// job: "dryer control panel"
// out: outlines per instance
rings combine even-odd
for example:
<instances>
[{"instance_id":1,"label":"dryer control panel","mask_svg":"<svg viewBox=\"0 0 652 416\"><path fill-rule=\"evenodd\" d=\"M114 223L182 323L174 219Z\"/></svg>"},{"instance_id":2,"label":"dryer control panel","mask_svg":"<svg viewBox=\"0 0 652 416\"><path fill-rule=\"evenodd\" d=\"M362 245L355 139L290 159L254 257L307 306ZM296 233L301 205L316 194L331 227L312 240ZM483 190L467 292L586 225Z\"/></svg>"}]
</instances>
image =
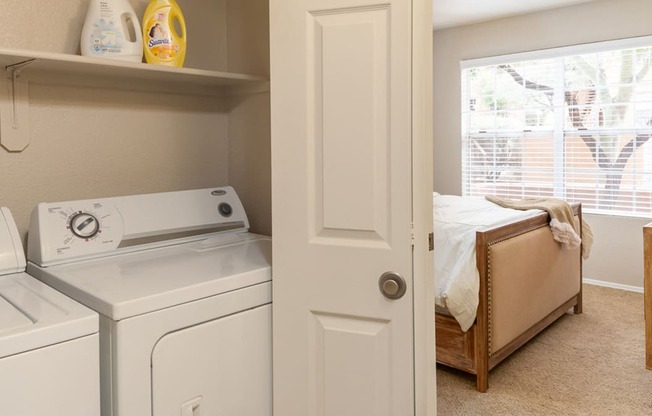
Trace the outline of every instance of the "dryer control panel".
<instances>
[{"instance_id":1,"label":"dryer control panel","mask_svg":"<svg viewBox=\"0 0 652 416\"><path fill-rule=\"evenodd\" d=\"M46 266L134 251L201 239L207 235L219 232L243 232L249 230L249 223L243 207L235 191L230 187L205 189L74 201L40 203L31 214L28 242L28 260L40 266Z\"/></svg>"}]
</instances>

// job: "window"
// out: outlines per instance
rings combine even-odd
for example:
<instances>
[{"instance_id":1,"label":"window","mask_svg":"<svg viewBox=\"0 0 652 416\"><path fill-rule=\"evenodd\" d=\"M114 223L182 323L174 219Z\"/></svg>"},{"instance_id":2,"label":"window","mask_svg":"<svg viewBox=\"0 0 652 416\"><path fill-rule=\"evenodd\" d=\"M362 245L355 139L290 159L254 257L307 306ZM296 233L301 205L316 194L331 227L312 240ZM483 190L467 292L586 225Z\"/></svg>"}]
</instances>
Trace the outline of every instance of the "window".
<instances>
[{"instance_id":1,"label":"window","mask_svg":"<svg viewBox=\"0 0 652 416\"><path fill-rule=\"evenodd\" d=\"M572 202L581 202L585 211L613 215L652 216L652 143L647 143L652 136L652 36L621 41L608 42L462 62L462 164L463 196L480 196L489 194L518 199L529 197L552 196Z\"/></svg>"}]
</instances>

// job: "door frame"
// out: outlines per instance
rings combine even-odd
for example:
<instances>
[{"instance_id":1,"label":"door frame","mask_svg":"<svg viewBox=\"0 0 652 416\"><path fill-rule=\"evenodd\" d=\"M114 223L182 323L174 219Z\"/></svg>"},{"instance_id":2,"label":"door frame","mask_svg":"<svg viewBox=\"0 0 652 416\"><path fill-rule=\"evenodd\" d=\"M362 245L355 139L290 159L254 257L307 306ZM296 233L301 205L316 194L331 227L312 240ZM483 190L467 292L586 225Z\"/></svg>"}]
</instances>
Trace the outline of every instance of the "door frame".
<instances>
[{"instance_id":1,"label":"door frame","mask_svg":"<svg viewBox=\"0 0 652 416\"><path fill-rule=\"evenodd\" d=\"M414 247L413 253L414 339L415 414L421 416L437 415L436 396L436 372L434 310L435 291L433 273L434 252L430 248L429 237L433 231L432 204L433 180L433 95L432 0L413 0L412 9L412 48L412 151L413 157L412 166Z\"/></svg>"}]
</instances>

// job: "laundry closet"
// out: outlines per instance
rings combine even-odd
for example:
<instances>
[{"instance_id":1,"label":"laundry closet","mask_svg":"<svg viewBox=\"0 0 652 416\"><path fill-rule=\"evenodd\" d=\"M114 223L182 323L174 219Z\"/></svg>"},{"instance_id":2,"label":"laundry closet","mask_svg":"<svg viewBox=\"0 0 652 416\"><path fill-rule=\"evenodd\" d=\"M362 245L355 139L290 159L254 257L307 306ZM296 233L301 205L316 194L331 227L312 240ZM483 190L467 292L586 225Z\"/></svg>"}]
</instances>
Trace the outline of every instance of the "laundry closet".
<instances>
[{"instance_id":1,"label":"laundry closet","mask_svg":"<svg viewBox=\"0 0 652 416\"><path fill-rule=\"evenodd\" d=\"M428 268L428 234L432 231L431 180L432 9L429 0L355 1L179 0L188 30L188 48L183 70L156 69L110 62L98 65L78 61L80 37L88 0L46 2L6 0L0 11L0 65L15 65L0 82L0 89L6 92L0 123L11 132L2 135L0 188L1 204L11 207L22 239L27 238L30 213L39 202L79 200L230 185L236 190L247 213L252 233L271 235L274 221L274 308L274 343L275 411L280 415L301 415L330 406L336 414L434 414L434 365L433 290ZM297 257L296 244L324 250ZM148 0L130 0L137 15L142 16ZM330 274L324 266L357 265ZM352 248L372 249L374 258ZM395 264L390 250L400 257L400 271ZM404 291L396 298L392 284ZM298 303L317 299L316 305Z\"/></svg>"},{"instance_id":2,"label":"laundry closet","mask_svg":"<svg viewBox=\"0 0 652 416\"><path fill-rule=\"evenodd\" d=\"M164 73L132 69L109 60L103 68L77 64L68 60L78 57L81 31L89 0L71 0L64 2L4 1L0 13L0 50L17 50L52 59L40 59L19 69L17 93L28 87L27 102L19 97L16 140L22 143L22 134L28 133L24 149L9 152L3 147L0 152L2 203L12 209L21 237L25 239L31 210L38 202L92 198L201 188L230 184L237 190L250 218L252 231L271 234L271 174L269 104L269 22L268 2L257 0L180 0L187 26L188 46L184 69L197 69L196 73ZM148 0L131 0L136 14L142 16ZM27 60L0 53L2 66Z\"/></svg>"},{"instance_id":3,"label":"laundry closet","mask_svg":"<svg viewBox=\"0 0 652 416\"><path fill-rule=\"evenodd\" d=\"M228 202L222 216L227 222L239 217L244 229L271 235L271 180L269 86L269 17L267 1L181 1L187 29L188 45L184 69L108 60L93 60L79 55L80 38L89 0L58 2L4 2L0 15L0 63L5 71L0 80L0 167L0 206L10 207L25 247L39 240L39 232L29 224L32 211L41 202L93 200L90 209L99 214L97 201L109 197L208 188L208 199L222 198L226 191L215 187L232 185L246 209L247 216L236 214L240 203ZM100 340L95 359L99 358L102 415L179 414L227 414L235 409L257 414L271 414L271 273L267 265L266 283L245 285L266 293L265 299L244 308L256 321L233 320L235 310L226 310L233 288L211 292L204 284L191 283L193 273L187 269L171 278L183 287L199 287L195 300L215 300L201 312L193 309L173 315L188 320L155 335L137 363L130 363L121 371L115 364L120 360L135 356L143 331L156 325L150 323L136 332L136 338L122 338L122 325L143 312L109 321L110 313L90 304L100 316ZM80 372L61 363L55 372L52 364L42 370L59 379L60 389L86 396L97 387L85 379L67 380ZM150 353L153 357L155 351L176 351L158 361L163 365L181 364L182 357L198 360L194 371L189 364L154 383L160 387L149 387ZM196 219L195 204L181 210L186 201L180 200L148 208L142 203L136 204L146 220L168 208L171 220ZM207 255L216 266L209 266L211 282L226 281L214 272L218 269L243 275L232 267L256 249L222 260ZM100 212L98 228L85 239L87 247L127 222L124 217L112 223ZM108 277L124 292L142 299L126 282L142 281L128 272L122 277ZM40 397L53 414L96 415L71 408L66 414L45 395ZM105 272L88 272L91 285L106 294L113 291L96 280ZM146 273L151 282L145 286L158 291L163 276L160 272ZM165 334L185 333L180 342L163 347ZM142 16L148 0L131 1L137 15ZM214 354L232 370L210 368ZM42 362L23 360L26 370L43 367ZM140 380L124 373L139 367L144 368ZM203 380L199 373L223 378L223 383ZM84 305L90 303L61 288L57 289ZM245 330L252 334L251 343L239 343ZM190 302L175 299L168 306L186 307ZM193 340L182 330L188 327L201 338ZM119 342L128 349L114 354L114 345ZM260 263L272 261L269 248L264 255ZM194 384L199 386L192 394L182 391ZM56 238L56 244L67 249L76 244L67 245ZM113 265L112 270L127 270L124 266ZM220 413L215 413L215 401L219 401ZM246 394L256 396L254 400L240 397ZM208 222L214 225L216 209ZM141 262L154 266L162 261ZM3 383L12 382L5 372ZM158 322L172 322L169 316ZM206 246L195 253L206 253ZM167 381L179 383L165 387Z\"/></svg>"}]
</instances>

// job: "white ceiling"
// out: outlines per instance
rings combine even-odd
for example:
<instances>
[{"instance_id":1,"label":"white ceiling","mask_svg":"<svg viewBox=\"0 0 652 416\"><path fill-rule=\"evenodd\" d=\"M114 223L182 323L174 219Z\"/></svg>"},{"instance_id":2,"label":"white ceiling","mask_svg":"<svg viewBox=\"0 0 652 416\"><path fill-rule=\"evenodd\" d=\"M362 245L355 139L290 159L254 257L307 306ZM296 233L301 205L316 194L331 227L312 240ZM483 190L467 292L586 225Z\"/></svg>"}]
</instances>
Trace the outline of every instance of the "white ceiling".
<instances>
[{"instance_id":1,"label":"white ceiling","mask_svg":"<svg viewBox=\"0 0 652 416\"><path fill-rule=\"evenodd\" d=\"M445 28L486 21L509 16L534 12L538 11L594 1L595 0L433 0L433 26L435 30Z\"/></svg>"}]
</instances>

